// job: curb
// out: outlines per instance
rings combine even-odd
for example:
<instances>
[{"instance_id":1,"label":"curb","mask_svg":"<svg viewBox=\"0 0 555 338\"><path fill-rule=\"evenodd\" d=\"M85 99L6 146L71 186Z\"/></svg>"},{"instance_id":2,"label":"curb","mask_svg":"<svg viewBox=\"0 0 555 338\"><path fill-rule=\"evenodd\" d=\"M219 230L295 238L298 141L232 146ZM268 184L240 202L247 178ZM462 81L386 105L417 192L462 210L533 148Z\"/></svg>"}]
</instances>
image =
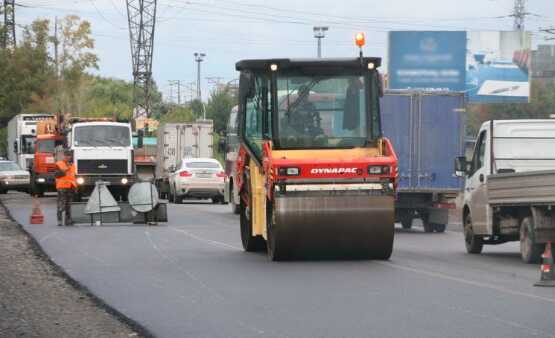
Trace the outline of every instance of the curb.
<instances>
[{"instance_id":1,"label":"curb","mask_svg":"<svg viewBox=\"0 0 555 338\"><path fill-rule=\"evenodd\" d=\"M108 304L103 300L95 295L85 286L73 278L60 266L56 263L47 255L34 237L19 223L13 218L8 208L0 200L0 207L4 209L8 218L25 234L35 255L49 264L53 268L54 272L61 277L76 290L83 293L92 300L94 304L108 313L124 324L130 327L138 335L135 337L150 338L157 338L143 326L136 321L128 317Z\"/></svg>"}]
</instances>

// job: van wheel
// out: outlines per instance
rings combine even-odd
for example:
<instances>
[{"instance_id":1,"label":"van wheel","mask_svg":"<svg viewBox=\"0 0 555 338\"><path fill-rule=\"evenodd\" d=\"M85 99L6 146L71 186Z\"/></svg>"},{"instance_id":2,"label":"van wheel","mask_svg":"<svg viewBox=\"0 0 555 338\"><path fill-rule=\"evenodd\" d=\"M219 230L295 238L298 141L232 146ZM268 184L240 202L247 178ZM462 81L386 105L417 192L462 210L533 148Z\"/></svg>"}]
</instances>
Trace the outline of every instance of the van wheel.
<instances>
[{"instance_id":1,"label":"van wheel","mask_svg":"<svg viewBox=\"0 0 555 338\"><path fill-rule=\"evenodd\" d=\"M474 234L473 229L472 221L470 215L467 215L464 222L464 236L466 249L468 253L473 254L480 254L483 248L483 241L482 237Z\"/></svg>"},{"instance_id":2,"label":"van wheel","mask_svg":"<svg viewBox=\"0 0 555 338\"><path fill-rule=\"evenodd\" d=\"M433 224L434 231L440 233L441 233L445 232L446 228L446 224Z\"/></svg>"},{"instance_id":3,"label":"van wheel","mask_svg":"<svg viewBox=\"0 0 555 338\"><path fill-rule=\"evenodd\" d=\"M530 216L524 218L521 222L520 231L520 251L522 260L526 263L540 263L541 259L541 255L544 247L540 244L536 243L534 234L533 229L534 229L533 218Z\"/></svg>"}]
</instances>

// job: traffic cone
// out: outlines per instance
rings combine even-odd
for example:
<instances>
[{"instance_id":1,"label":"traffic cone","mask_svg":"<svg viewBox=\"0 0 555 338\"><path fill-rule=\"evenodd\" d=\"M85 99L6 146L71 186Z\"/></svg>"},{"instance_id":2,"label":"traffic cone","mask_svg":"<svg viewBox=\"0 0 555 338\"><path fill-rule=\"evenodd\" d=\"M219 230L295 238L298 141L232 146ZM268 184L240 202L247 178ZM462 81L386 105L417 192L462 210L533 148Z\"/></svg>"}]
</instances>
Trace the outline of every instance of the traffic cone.
<instances>
[{"instance_id":1,"label":"traffic cone","mask_svg":"<svg viewBox=\"0 0 555 338\"><path fill-rule=\"evenodd\" d=\"M542 263L540 267L541 274L540 281L539 281L533 285L537 286L555 287L555 277L554 262L552 250L552 245L551 241L547 241L545 251L542 255Z\"/></svg>"},{"instance_id":2,"label":"traffic cone","mask_svg":"<svg viewBox=\"0 0 555 338\"><path fill-rule=\"evenodd\" d=\"M30 224L43 224L44 222L44 216L41 210L39 200L35 197L34 196L33 202L33 206L32 213L30 219Z\"/></svg>"}]
</instances>

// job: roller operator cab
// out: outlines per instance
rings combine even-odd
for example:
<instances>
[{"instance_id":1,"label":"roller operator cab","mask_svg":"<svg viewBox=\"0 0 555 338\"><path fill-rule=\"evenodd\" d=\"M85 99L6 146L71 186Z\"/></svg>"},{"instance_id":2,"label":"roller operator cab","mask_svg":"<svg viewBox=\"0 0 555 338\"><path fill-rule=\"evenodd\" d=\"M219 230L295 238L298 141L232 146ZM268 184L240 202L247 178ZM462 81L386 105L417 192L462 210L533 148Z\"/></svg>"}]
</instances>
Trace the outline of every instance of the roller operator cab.
<instances>
[{"instance_id":1,"label":"roller operator cab","mask_svg":"<svg viewBox=\"0 0 555 338\"><path fill-rule=\"evenodd\" d=\"M379 73L380 58L331 59L299 60L290 59L244 60L235 64L240 76L238 120L240 145L234 182L240 197L239 202L242 244L247 252L267 248L270 260L281 260L300 256L354 256L366 258L388 259L392 251L394 227L394 194L397 182L397 158L390 142L382 136L379 99L382 91Z\"/></svg>"}]
</instances>

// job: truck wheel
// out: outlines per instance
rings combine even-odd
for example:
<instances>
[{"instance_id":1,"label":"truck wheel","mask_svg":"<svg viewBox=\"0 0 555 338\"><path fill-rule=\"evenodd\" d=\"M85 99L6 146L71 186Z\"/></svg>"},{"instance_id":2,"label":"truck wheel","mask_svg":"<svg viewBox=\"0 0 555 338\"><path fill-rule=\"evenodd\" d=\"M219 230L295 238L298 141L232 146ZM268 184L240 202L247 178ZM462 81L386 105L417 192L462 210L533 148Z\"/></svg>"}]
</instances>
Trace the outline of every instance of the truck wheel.
<instances>
[{"instance_id":1,"label":"truck wheel","mask_svg":"<svg viewBox=\"0 0 555 338\"><path fill-rule=\"evenodd\" d=\"M421 213L420 215L423 225L424 230L426 233L430 233L434 231L434 227L432 223L429 222L429 215L426 213Z\"/></svg>"},{"instance_id":2,"label":"truck wheel","mask_svg":"<svg viewBox=\"0 0 555 338\"><path fill-rule=\"evenodd\" d=\"M230 183L229 195L229 199L231 207L231 209L233 214L239 214L240 212L239 204L238 206L235 202L234 196L234 192L233 183Z\"/></svg>"},{"instance_id":3,"label":"truck wheel","mask_svg":"<svg viewBox=\"0 0 555 338\"><path fill-rule=\"evenodd\" d=\"M413 219L412 215L408 213L401 214L400 221L403 229L411 229L412 227Z\"/></svg>"},{"instance_id":4,"label":"truck wheel","mask_svg":"<svg viewBox=\"0 0 555 338\"><path fill-rule=\"evenodd\" d=\"M522 260L526 263L540 263L541 259L541 255L544 247L540 244L536 243L533 230L534 229L533 218L530 216L524 218L521 222L520 231L520 251Z\"/></svg>"},{"instance_id":5,"label":"truck wheel","mask_svg":"<svg viewBox=\"0 0 555 338\"><path fill-rule=\"evenodd\" d=\"M252 219L251 217L252 213L250 209L245 204L241 198L240 209L240 231L242 244L245 251L249 252L262 251L265 247L265 243L264 239L260 236L252 236Z\"/></svg>"},{"instance_id":6,"label":"truck wheel","mask_svg":"<svg viewBox=\"0 0 555 338\"><path fill-rule=\"evenodd\" d=\"M465 245L468 253L473 254L480 254L483 248L483 242L482 237L474 235L471 217L470 215L467 215L465 219L464 230Z\"/></svg>"},{"instance_id":7,"label":"truck wheel","mask_svg":"<svg viewBox=\"0 0 555 338\"><path fill-rule=\"evenodd\" d=\"M433 228L435 232L441 233L445 232L446 228L446 224L433 224Z\"/></svg>"}]
</instances>

